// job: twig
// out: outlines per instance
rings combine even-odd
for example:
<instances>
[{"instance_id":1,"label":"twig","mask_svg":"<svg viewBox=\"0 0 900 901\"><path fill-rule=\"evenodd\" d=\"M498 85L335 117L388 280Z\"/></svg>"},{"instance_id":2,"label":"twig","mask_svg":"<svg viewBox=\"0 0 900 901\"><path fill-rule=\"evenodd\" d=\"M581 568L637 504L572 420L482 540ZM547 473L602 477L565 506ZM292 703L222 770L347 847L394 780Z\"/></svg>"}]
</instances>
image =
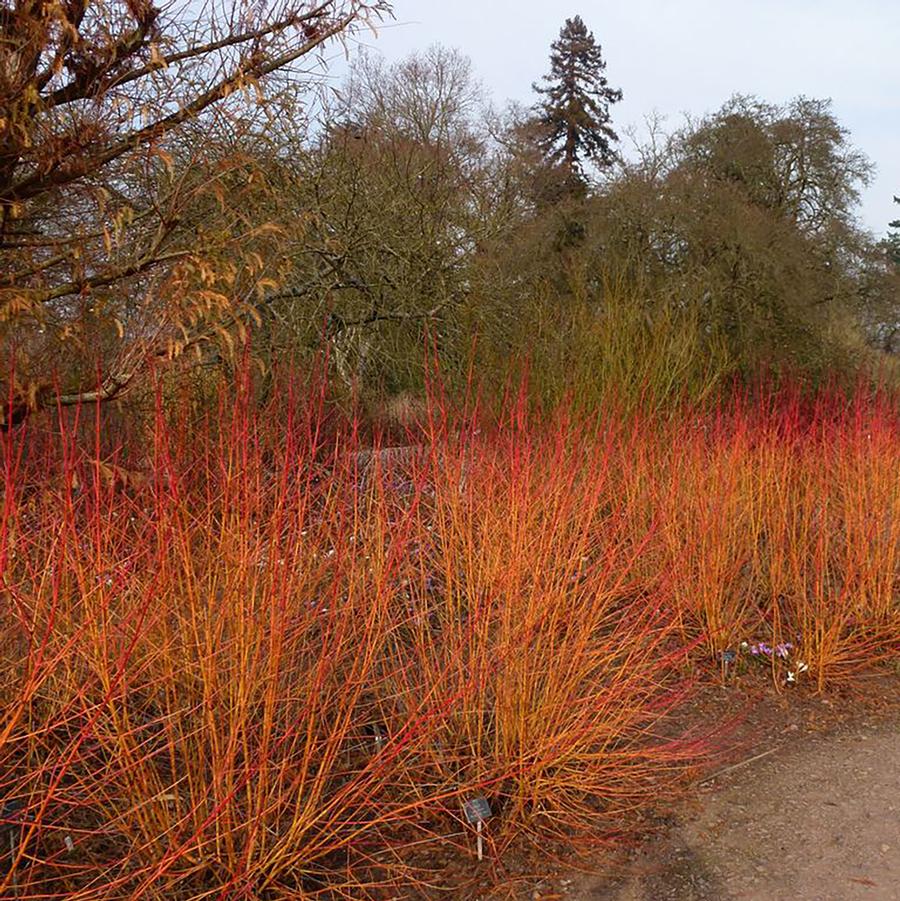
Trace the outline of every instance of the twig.
<instances>
[{"instance_id":1,"label":"twig","mask_svg":"<svg viewBox=\"0 0 900 901\"><path fill-rule=\"evenodd\" d=\"M743 767L751 763L770 755L780 749L781 745L778 745L763 752L737 763L727 767L700 781L699 785L704 785L709 783L728 773Z\"/></svg>"},{"instance_id":2,"label":"twig","mask_svg":"<svg viewBox=\"0 0 900 901\"><path fill-rule=\"evenodd\" d=\"M12 879L13 897L18 898L19 896L17 875L15 871L17 862L16 855L16 844L14 835L14 831L10 829L9 835L10 853L11 857Z\"/></svg>"}]
</instances>

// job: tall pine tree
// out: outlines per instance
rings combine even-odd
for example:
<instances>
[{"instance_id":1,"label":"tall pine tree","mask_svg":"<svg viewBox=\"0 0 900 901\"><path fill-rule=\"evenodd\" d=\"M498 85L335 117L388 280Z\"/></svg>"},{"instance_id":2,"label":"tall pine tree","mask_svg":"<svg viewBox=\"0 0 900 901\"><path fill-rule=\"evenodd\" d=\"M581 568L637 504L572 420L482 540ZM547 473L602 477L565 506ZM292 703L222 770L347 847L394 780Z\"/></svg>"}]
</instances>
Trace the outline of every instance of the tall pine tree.
<instances>
[{"instance_id":1,"label":"tall pine tree","mask_svg":"<svg viewBox=\"0 0 900 901\"><path fill-rule=\"evenodd\" d=\"M900 218L889 223L889 232L885 242L885 246L888 252L890 259L900 268ZM900 204L900 197L893 196L894 203Z\"/></svg>"},{"instance_id":2,"label":"tall pine tree","mask_svg":"<svg viewBox=\"0 0 900 901\"><path fill-rule=\"evenodd\" d=\"M622 99L622 91L610 87L604 73L606 66L600 46L579 16L566 20L558 39L551 44L551 72L542 79L545 85L534 84L532 88L544 98L536 105L537 120L543 128L541 143L549 162L564 167L567 177L583 182L585 161L605 169L617 159L613 146L619 138L610 125L609 107Z\"/></svg>"}]
</instances>

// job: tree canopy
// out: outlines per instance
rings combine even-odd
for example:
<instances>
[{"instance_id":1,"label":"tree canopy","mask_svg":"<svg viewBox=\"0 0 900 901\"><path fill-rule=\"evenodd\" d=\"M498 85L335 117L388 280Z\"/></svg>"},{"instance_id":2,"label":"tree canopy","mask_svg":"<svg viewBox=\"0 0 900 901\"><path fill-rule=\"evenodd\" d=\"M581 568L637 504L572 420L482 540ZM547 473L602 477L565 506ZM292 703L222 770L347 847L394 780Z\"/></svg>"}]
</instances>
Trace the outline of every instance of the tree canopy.
<instances>
[{"instance_id":1,"label":"tree canopy","mask_svg":"<svg viewBox=\"0 0 900 901\"><path fill-rule=\"evenodd\" d=\"M568 19L556 43L538 107L498 112L487 101L468 60L458 52L435 46L392 63L361 53L341 85L326 91L311 64L324 65L320 49L388 13L382 1L338 0L205 12L126 0L60 5L49 1L6 8L0 18L10 63L0 69L0 91L7 114L0 122L0 355L4 378L2 428L61 396L64 404L121 397L155 361L182 361L168 371L221 372L246 337L260 366L325 352L334 388L347 397L422 389L426 354L437 348L444 368L468 378L468 356L477 343L480 372L500 381L527 358L547 384L562 385L574 371L586 382L614 378L638 384L657 377L665 387L771 364L821 372L897 349L898 228L878 242L857 223L858 200L872 169L825 101L800 97L778 105L738 95L712 114L667 131L658 123L630 154L618 155L608 109L622 97L606 80L602 51L580 18ZM591 179L591 169L607 167L604 179Z\"/></svg>"},{"instance_id":2,"label":"tree canopy","mask_svg":"<svg viewBox=\"0 0 900 901\"><path fill-rule=\"evenodd\" d=\"M311 78L296 67L327 43L388 12L382 0L283 0L273 5L240 4L209 7L199 19L192 5L159 5L146 0L40 0L0 7L0 37L5 49L0 75L0 324L4 341L4 365L14 373L10 417L41 401L33 370L54 359L76 382L63 400L116 396L147 361L221 338L228 343L249 319L257 291L270 277L277 227L250 215L249 196L261 188L261 177L241 140L267 113L269 100L287 84L278 75L289 75L293 93ZM94 374L71 372L71 362L84 350L87 358L106 342L115 361L98 390L85 393L84 381Z\"/></svg>"}]
</instances>

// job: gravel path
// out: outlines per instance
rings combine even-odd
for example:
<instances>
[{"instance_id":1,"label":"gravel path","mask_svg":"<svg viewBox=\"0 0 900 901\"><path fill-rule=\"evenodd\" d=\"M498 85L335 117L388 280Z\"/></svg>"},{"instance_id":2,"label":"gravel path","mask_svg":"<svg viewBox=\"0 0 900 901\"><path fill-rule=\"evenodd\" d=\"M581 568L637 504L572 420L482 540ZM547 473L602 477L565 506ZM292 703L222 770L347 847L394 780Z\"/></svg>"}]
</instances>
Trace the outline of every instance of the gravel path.
<instances>
[{"instance_id":1,"label":"gravel path","mask_svg":"<svg viewBox=\"0 0 900 901\"><path fill-rule=\"evenodd\" d=\"M667 834L645 844L628 867L632 875L616 880L584 878L566 886L563 897L588 901L634 901L748 899L763 901L856 901L900 901L900 723L864 725L844 734L805 736L767 756L725 774L703 788L689 811L682 815Z\"/></svg>"}]
</instances>

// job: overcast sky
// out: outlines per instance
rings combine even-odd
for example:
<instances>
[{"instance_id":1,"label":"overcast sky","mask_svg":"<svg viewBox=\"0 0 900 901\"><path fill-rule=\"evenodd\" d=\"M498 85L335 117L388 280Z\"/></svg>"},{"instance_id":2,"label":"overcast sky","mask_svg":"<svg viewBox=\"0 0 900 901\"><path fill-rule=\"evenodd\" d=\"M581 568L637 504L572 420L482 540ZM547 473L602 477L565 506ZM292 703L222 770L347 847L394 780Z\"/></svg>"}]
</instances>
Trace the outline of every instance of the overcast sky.
<instances>
[{"instance_id":1,"label":"overcast sky","mask_svg":"<svg viewBox=\"0 0 900 901\"><path fill-rule=\"evenodd\" d=\"M860 215L865 225L880 234L890 220L900 217L900 206L892 204L892 194L900 194L900 0L670 0L566 0L565 4L540 0L394 0L395 20L365 42L391 61L435 42L459 49L472 59L476 73L498 104L510 99L532 103L531 83L547 72L549 47L566 18L580 14L603 48L610 85L624 89L625 99L613 108L613 120L620 133L628 125L638 125L654 110L665 115L672 126L681 124L685 112L697 115L717 109L733 93L753 94L776 103L798 95L832 99L837 118L851 133L853 142L878 166L872 185L865 191Z\"/></svg>"}]
</instances>

